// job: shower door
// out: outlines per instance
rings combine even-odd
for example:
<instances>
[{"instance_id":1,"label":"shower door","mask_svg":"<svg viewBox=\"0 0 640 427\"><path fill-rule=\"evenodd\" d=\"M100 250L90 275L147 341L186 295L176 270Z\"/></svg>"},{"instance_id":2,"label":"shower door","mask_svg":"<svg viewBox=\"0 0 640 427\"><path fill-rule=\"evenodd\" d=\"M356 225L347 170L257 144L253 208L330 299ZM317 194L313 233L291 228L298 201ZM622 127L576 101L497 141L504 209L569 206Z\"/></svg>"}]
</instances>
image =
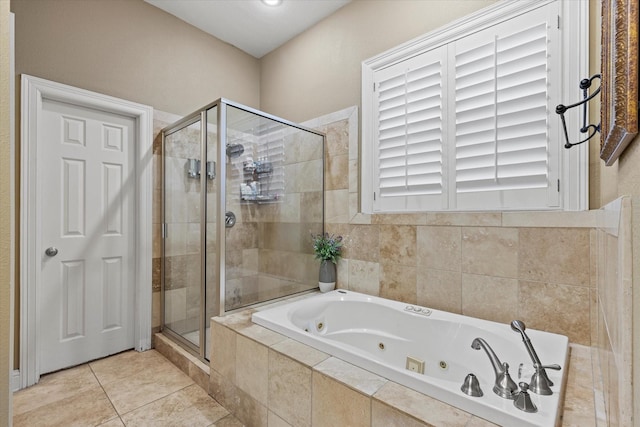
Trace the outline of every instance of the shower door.
<instances>
[{"instance_id":1,"label":"shower door","mask_svg":"<svg viewBox=\"0 0 640 427\"><path fill-rule=\"evenodd\" d=\"M310 235L323 231L323 174L324 136L320 134L243 106L223 104L226 112L224 125L225 193L224 205L226 217L232 216L224 230L223 276L221 282L221 292L224 298L221 310L225 312L317 288L319 263L314 259Z\"/></svg>"},{"instance_id":2,"label":"shower door","mask_svg":"<svg viewBox=\"0 0 640 427\"><path fill-rule=\"evenodd\" d=\"M164 143L164 180L163 184L164 216L163 278L164 330L169 330L195 352L200 347L201 337L201 273L202 267L201 220L201 183L202 177L201 122L199 117L173 131L165 132Z\"/></svg>"}]
</instances>

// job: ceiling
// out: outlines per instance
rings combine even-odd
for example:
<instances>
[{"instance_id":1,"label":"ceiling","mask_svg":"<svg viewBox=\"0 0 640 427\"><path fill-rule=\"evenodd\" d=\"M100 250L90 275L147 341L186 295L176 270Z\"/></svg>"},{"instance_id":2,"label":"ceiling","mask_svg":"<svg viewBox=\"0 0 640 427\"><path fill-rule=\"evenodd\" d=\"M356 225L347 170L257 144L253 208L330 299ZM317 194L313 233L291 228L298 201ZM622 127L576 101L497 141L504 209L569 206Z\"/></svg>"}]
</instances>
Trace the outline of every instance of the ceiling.
<instances>
[{"instance_id":1,"label":"ceiling","mask_svg":"<svg viewBox=\"0 0 640 427\"><path fill-rule=\"evenodd\" d=\"M281 6L267 6L259 0L145 0L146 2L163 10L196 27L238 48L255 57L260 58L314 25L352 0L283 0Z\"/></svg>"}]
</instances>

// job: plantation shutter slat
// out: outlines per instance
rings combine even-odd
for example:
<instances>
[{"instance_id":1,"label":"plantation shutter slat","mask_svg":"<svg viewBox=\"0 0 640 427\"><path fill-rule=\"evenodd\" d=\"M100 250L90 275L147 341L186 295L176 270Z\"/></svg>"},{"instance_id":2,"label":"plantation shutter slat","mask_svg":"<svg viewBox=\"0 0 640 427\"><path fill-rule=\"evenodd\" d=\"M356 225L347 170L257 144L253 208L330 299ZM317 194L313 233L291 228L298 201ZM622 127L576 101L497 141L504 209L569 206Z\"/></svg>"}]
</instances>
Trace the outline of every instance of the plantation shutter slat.
<instances>
[{"instance_id":1,"label":"plantation shutter slat","mask_svg":"<svg viewBox=\"0 0 640 427\"><path fill-rule=\"evenodd\" d=\"M546 22L532 23L523 17L487 30L473 42L462 41L456 45L455 58L455 177L456 193L545 188L549 187L548 122L549 118L548 93L549 56L547 51L548 37L548 26Z\"/></svg>"},{"instance_id":2,"label":"plantation shutter slat","mask_svg":"<svg viewBox=\"0 0 640 427\"><path fill-rule=\"evenodd\" d=\"M378 131L376 144L375 163L379 170L377 186L378 203L388 206L401 200L404 208L408 205L403 201L409 197L417 201L422 197L433 195L442 195L443 189L442 154L443 66L442 49L435 53L429 52L423 56L388 69L378 75L376 81Z\"/></svg>"}]
</instances>

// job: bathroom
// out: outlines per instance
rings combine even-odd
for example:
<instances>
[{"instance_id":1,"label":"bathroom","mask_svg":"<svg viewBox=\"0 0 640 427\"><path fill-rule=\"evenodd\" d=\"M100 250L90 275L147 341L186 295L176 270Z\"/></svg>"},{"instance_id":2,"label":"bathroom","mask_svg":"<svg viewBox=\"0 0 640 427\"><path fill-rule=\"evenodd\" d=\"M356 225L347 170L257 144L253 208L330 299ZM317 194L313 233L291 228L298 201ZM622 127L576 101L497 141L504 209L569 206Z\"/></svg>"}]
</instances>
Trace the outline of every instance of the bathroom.
<instances>
[{"instance_id":1,"label":"bathroom","mask_svg":"<svg viewBox=\"0 0 640 427\"><path fill-rule=\"evenodd\" d=\"M357 143L348 139L359 131L357 110L349 109L360 104L360 65L363 60L493 3L489 1L456 1L443 7L437 2L353 2L308 31L259 60L205 34L142 1L96 2L11 0L11 10L16 14L16 75L24 73L151 105L155 108L154 135L171 122L222 96L302 124L341 111L340 119L324 124L327 135L326 220L328 231L345 236L345 256L338 268L338 283L344 288L503 322L528 314L528 302L563 309L549 310L544 316L524 318L529 326L569 335L571 342L595 348L606 347L599 329L598 293L610 295L599 288L610 281L599 281L599 256L611 260L596 248L598 228L595 212L570 213L545 216L516 212L469 214L365 215L358 213ZM633 205L640 180L633 165L637 162L637 145L634 141L615 164L605 167L598 154L598 143L590 143L589 205L595 211L625 195ZM590 69L599 69L600 2L590 1ZM155 268L153 287L154 328L160 328L159 271ZM160 209L154 209L154 267L159 266ZM614 361L610 359L609 383L604 388L615 402L618 397ZM446 241L447 253L433 251L435 241ZM558 258L566 261L553 268L547 266ZM494 305L497 294L501 299L499 312ZM626 416L640 408L626 408ZM638 274L624 278L636 282ZM13 360L18 360L16 345Z\"/></svg>"}]
</instances>

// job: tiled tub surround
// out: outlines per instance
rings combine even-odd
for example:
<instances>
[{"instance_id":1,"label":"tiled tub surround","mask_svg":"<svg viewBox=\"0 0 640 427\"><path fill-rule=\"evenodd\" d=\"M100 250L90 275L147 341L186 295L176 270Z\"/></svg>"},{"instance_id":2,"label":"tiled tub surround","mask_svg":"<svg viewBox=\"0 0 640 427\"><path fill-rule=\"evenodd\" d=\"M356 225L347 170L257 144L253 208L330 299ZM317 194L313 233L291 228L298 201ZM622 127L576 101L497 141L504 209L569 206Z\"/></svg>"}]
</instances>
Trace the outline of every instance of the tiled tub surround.
<instances>
[{"instance_id":1,"label":"tiled tub surround","mask_svg":"<svg viewBox=\"0 0 640 427\"><path fill-rule=\"evenodd\" d=\"M345 236L345 256L338 265L338 287L495 321L507 322L514 318L521 318L529 327L567 335L572 343L572 362L577 348L582 348L580 359L590 360L590 353L575 343L600 349L594 358L602 367L602 377L597 369L597 391L608 404L598 407L598 416L603 420L608 413L612 425L624 425L619 414L623 406L628 417L630 413L632 394L623 395L619 390L629 386L630 362L618 356L623 333L631 334L629 313L610 309L627 294L622 284L630 285L629 275L631 226L627 224L626 233L615 235L610 228L596 223L600 212L521 212L441 213L370 215L358 213L358 113L355 107L304 124L326 133L325 194L326 198L325 217L327 231ZM592 425L593 391L590 369L581 369L582 373L572 381L571 370L567 393L581 398L565 400L565 425ZM159 174L154 185L154 326L159 326L159 236ZM158 165L159 154L154 143L154 166ZM568 415L583 422L567 424ZM541 315L535 315L535 307L542 307ZM630 219L628 212L620 217Z\"/></svg>"},{"instance_id":2,"label":"tiled tub surround","mask_svg":"<svg viewBox=\"0 0 640 427\"><path fill-rule=\"evenodd\" d=\"M629 426L633 425L633 343L634 337L633 316L634 306L633 285L633 262L638 262L639 257L632 258L632 198L623 197L609 204L598 212L597 243L598 251L597 274L598 290L596 302L597 338L593 343L598 355L598 374L596 384L597 390L604 396L604 405L602 409L607 415L609 426Z\"/></svg>"},{"instance_id":3,"label":"tiled tub surround","mask_svg":"<svg viewBox=\"0 0 640 427\"><path fill-rule=\"evenodd\" d=\"M528 333L543 364L558 364L565 369L558 371L547 370L548 377L553 381L552 394L546 397L530 392L530 397L538 411L534 413L526 413L491 391L496 379L487 354L480 347L472 348L475 338L482 338L495 352L501 363L509 363L514 381L528 382L533 370L533 364L519 334L514 332L508 324L497 323L407 304L344 290L337 290L257 312L252 315L253 322L395 382L501 425L536 426L554 427L558 419L568 356L568 339L564 336L528 329ZM466 396L460 389L466 374L474 373L484 391L483 396ZM424 372L413 372L408 369L409 357L422 361ZM524 367L524 374L520 378L520 367Z\"/></svg>"},{"instance_id":4,"label":"tiled tub surround","mask_svg":"<svg viewBox=\"0 0 640 427\"><path fill-rule=\"evenodd\" d=\"M210 372L209 393L247 426L392 426L426 426L479 427L497 425L393 382L251 322L250 317L255 310L248 309L225 317L211 319L211 340L225 345L213 346ZM581 345L571 344L568 375L561 426L597 426L592 378L591 349Z\"/></svg>"}]
</instances>

